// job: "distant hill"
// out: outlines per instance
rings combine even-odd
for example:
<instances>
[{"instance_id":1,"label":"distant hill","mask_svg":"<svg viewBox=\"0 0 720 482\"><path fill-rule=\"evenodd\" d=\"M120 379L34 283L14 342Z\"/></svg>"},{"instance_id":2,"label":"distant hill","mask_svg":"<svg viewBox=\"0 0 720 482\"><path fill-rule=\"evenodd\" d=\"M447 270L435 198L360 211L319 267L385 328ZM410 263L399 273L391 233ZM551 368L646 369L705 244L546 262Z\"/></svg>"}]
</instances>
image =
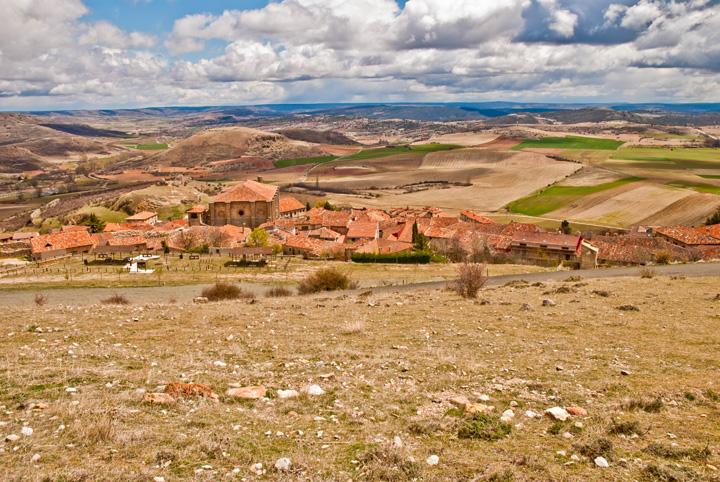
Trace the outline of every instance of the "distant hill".
<instances>
[{"instance_id":1,"label":"distant hill","mask_svg":"<svg viewBox=\"0 0 720 482\"><path fill-rule=\"evenodd\" d=\"M276 131L276 132L290 139L320 144L343 145L354 145L358 143L340 132L329 130L322 131L309 129L284 129Z\"/></svg>"},{"instance_id":2,"label":"distant hill","mask_svg":"<svg viewBox=\"0 0 720 482\"><path fill-rule=\"evenodd\" d=\"M96 137L119 138L125 138L129 137L129 134L125 132L115 130L95 128L91 126L83 124L46 123L39 125L59 131L79 136Z\"/></svg>"},{"instance_id":3,"label":"distant hill","mask_svg":"<svg viewBox=\"0 0 720 482\"><path fill-rule=\"evenodd\" d=\"M202 165L221 160L235 159L244 156L255 156L270 160L289 159L322 155L322 151L318 147L291 140L280 134L241 127L228 127L205 130L181 141L168 150L153 157L149 161L157 163L188 167Z\"/></svg>"}]
</instances>

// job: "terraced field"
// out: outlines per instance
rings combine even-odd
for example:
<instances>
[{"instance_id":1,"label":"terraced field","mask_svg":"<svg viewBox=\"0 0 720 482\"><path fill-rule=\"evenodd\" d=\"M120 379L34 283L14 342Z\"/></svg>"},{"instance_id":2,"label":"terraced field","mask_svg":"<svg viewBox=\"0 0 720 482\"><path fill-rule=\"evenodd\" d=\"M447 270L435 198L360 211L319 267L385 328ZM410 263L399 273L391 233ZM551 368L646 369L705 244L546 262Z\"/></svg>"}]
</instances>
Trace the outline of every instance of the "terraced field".
<instances>
[{"instance_id":1,"label":"terraced field","mask_svg":"<svg viewBox=\"0 0 720 482\"><path fill-rule=\"evenodd\" d=\"M700 148L655 148L634 147L620 149L611 156L610 159L622 161L631 161L634 163L641 163L642 167L658 169L676 169L680 170L695 169L720 169L720 149Z\"/></svg>"},{"instance_id":2,"label":"terraced field","mask_svg":"<svg viewBox=\"0 0 720 482\"><path fill-rule=\"evenodd\" d=\"M427 144L420 144L408 146L392 146L380 148L363 150L344 158L346 160L359 160L381 158L400 154L411 153L426 153L451 150L460 148L463 146L451 144L446 144L431 143Z\"/></svg>"},{"instance_id":3,"label":"terraced field","mask_svg":"<svg viewBox=\"0 0 720 482\"><path fill-rule=\"evenodd\" d=\"M332 161L338 158L338 156L330 155L325 156L305 157L304 158L290 159L280 160L275 162L275 166L279 168L283 168L293 166L311 164L319 164Z\"/></svg>"}]
</instances>

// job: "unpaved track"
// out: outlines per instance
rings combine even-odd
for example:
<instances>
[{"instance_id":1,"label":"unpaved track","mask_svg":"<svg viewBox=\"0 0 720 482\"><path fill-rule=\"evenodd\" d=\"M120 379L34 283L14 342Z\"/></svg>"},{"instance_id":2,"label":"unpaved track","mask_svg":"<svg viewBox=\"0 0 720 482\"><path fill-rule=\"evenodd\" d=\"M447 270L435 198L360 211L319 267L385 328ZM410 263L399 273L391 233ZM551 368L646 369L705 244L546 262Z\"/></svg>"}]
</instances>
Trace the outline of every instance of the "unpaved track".
<instances>
[{"instance_id":1,"label":"unpaved track","mask_svg":"<svg viewBox=\"0 0 720 482\"><path fill-rule=\"evenodd\" d=\"M208 284L189 284L191 285L171 286L115 288L60 288L41 290L47 295L49 304L85 305L93 305L110 296L117 293L124 295L134 304L161 303L176 302L180 304L191 302L195 296L199 296L202 290ZM600 268L602 269L546 272L493 276L493 265L488 267L490 276L486 286L498 286L512 281L523 280L530 282L542 282L561 281L578 276L584 279L621 277L639 277L640 267ZM720 277L720 262L657 266L653 267L657 276L714 277ZM411 291L426 289L445 289L450 281L434 281L358 289L353 291L340 291L332 293L322 293L321 296L337 296L358 294L369 291L376 293ZM21 290L0 290L0 306L33 305L35 293L40 290L25 289ZM250 283L238 283L246 290L261 296L270 285ZM720 294L720 279L717 286Z\"/></svg>"}]
</instances>

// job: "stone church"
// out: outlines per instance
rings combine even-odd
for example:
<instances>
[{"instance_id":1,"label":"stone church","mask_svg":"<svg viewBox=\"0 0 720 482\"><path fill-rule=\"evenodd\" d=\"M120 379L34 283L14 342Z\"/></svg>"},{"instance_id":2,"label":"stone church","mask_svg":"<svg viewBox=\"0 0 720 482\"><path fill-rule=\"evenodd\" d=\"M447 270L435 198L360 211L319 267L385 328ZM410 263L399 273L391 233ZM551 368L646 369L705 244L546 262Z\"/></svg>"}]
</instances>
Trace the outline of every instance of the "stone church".
<instances>
[{"instance_id":1,"label":"stone church","mask_svg":"<svg viewBox=\"0 0 720 482\"><path fill-rule=\"evenodd\" d=\"M250 180L246 180L222 192L211 200L205 217L210 226L222 226L227 224L244 227L255 228L266 222L277 220L280 216L280 207L278 187Z\"/></svg>"}]
</instances>

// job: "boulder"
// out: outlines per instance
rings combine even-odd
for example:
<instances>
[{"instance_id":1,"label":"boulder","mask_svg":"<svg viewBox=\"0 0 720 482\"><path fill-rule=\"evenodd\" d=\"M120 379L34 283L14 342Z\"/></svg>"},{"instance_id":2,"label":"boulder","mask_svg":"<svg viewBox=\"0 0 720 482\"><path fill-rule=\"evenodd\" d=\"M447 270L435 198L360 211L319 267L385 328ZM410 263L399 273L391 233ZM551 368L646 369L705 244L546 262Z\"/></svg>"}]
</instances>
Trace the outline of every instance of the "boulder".
<instances>
[{"instance_id":1,"label":"boulder","mask_svg":"<svg viewBox=\"0 0 720 482\"><path fill-rule=\"evenodd\" d=\"M556 406L545 410L544 414L556 420L563 421L567 420L571 416L564 408Z\"/></svg>"},{"instance_id":2,"label":"boulder","mask_svg":"<svg viewBox=\"0 0 720 482\"><path fill-rule=\"evenodd\" d=\"M577 416L587 416L588 414L587 410L583 408L575 406L569 406L571 407L566 407L565 409L570 415Z\"/></svg>"},{"instance_id":3,"label":"boulder","mask_svg":"<svg viewBox=\"0 0 720 482\"><path fill-rule=\"evenodd\" d=\"M155 405L173 405L176 401L174 397L167 393L146 393L143 398L143 402Z\"/></svg>"},{"instance_id":4,"label":"boulder","mask_svg":"<svg viewBox=\"0 0 720 482\"><path fill-rule=\"evenodd\" d=\"M234 388L230 388L226 391L226 395L230 397L248 400L257 400L262 398L266 396L267 391L264 386L245 386L247 387Z\"/></svg>"}]
</instances>

